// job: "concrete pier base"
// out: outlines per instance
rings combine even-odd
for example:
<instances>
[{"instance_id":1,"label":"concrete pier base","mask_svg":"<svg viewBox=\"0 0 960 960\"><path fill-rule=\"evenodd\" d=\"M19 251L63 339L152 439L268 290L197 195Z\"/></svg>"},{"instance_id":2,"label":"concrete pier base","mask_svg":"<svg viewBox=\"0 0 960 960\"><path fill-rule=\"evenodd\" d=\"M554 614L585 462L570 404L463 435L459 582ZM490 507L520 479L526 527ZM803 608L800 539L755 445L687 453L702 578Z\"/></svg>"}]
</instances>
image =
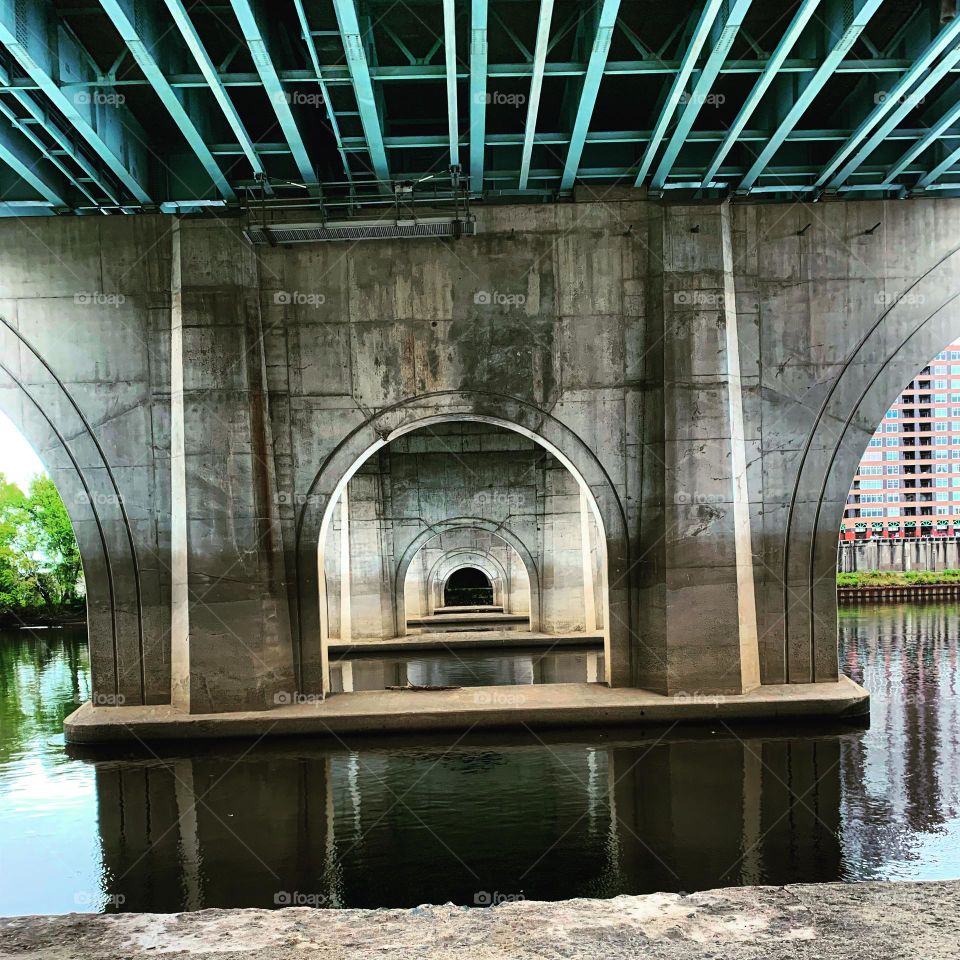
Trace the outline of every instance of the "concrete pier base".
<instances>
[{"instance_id":1,"label":"concrete pier base","mask_svg":"<svg viewBox=\"0 0 960 960\"><path fill-rule=\"evenodd\" d=\"M843 675L838 682L764 685L742 695L691 694L662 695L642 690L583 683L459 688L433 691L367 691L332 695L323 700L291 696L289 702L265 711L242 711L193 715L166 705L115 707L96 707L88 702L64 720L67 742L86 743L280 735L330 735L495 728L649 724L699 721L781 719L812 717L851 718L867 716L870 701L867 691Z\"/></svg>"},{"instance_id":2,"label":"concrete pier base","mask_svg":"<svg viewBox=\"0 0 960 960\"><path fill-rule=\"evenodd\" d=\"M279 960L296 957L397 960L415 957L433 960L468 957L483 960L522 960L546 957L669 960L814 958L891 960L895 958L954 959L960 937L960 881L920 883L822 884L735 888L680 895L621 896L606 900L580 899L548 903L515 901L482 910L450 905L418 907L411 910L333 910L304 907L275 910L213 910L176 914L76 915L0 919L0 959L57 960L81 956L89 960L157 958L166 956Z\"/></svg>"}]
</instances>

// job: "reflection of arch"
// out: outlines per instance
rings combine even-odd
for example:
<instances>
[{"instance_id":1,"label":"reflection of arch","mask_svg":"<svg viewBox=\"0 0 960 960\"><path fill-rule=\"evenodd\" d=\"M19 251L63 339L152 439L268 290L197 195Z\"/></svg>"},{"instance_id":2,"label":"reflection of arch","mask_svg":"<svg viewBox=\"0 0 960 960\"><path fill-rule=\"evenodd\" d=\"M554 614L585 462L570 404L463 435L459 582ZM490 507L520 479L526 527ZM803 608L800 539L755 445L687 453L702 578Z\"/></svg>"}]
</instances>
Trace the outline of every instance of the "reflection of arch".
<instances>
[{"instance_id":1,"label":"reflection of arch","mask_svg":"<svg viewBox=\"0 0 960 960\"><path fill-rule=\"evenodd\" d=\"M503 524L479 517L456 517L426 526L408 546L397 564L393 584L393 594L395 602L395 617L398 627L404 627L406 623L404 585L409 567L425 543L446 531L461 528L476 528L496 535L516 551L524 565L529 583L529 607L530 629L537 632L540 628L541 588L539 571L535 561L527 546L519 537Z\"/></svg>"},{"instance_id":2,"label":"reflection of arch","mask_svg":"<svg viewBox=\"0 0 960 960\"><path fill-rule=\"evenodd\" d=\"M604 466L590 446L566 424L532 404L514 397L484 392L440 391L401 401L383 409L352 430L326 457L305 495L296 524L294 545L296 590L291 618L296 625L296 653L299 683L303 689L325 688L328 682L326 642L320 631L325 614L325 590L322 577L323 547L334 504L354 473L372 454L400 436L425 426L457 420L484 422L525 435L545 448L575 476L597 521L603 551L605 648L608 681L619 686L632 683L634 673L629 582L632 575L626 512L616 488Z\"/></svg>"},{"instance_id":3,"label":"reflection of arch","mask_svg":"<svg viewBox=\"0 0 960 960\"><path fill-rule=\"evenodd\" d=\"M87 618L94 694L121 694L125 703L146 703L143 610L139 566L130 519L116 477L93 427L65 383L28 339L4 318L0 317L1 328L16 338L16 346L3 350L24 360L34 359L41 369L33 373L41 378L28 383L22 369L18 373L2 361L0 368L33 407L57 442L53 456L66 458L70 468L57 470L56 484L71 521L81 555L87 594ZM0 407L35 450L44 449L19 405L6 403L6 391L0 390ZM110 655L104 655L100 636L109 621ZM108 492L99 492L94 476L108 480ZM78 454L79 440L88 440L86 459ZM56 397L55 402L40 402L43 395ZM91 537L87 532L91 521L97 534ZM109 535L119 525L123 536ZM69 409L65 417L60 397Z\"/></svg>"},{"instance_id":4,"label":"reflection of arch","mask_svg":"<svg viewBox=\"0 0 960 960\"><path fill-rule=\"evenodd\" d=\"M783 622L783 681L831 680L837 676L835 572L838 535L850 482L871 435L896 396L944 345L955 339L960 311L960 293L956 289L960 247L956 247L901 292L888 309L882 311L849 353L818 408L802 449L787 507L781 575Z\"/></svg>"},{"instance_id":5,"label":"reflection of arch","mask_svg":"<svg viewBox=\"0 0 960 960\"><path fill-rule=\"evenodd\" d=\"M483 589L490 591L489 606L503 606L507 579L505 571L494 558L470 550L470 557L451 561L454 565L449 569L450 560L444 557L440 558L429 573L428 580L431 590L437 589L441 606L456 605L450 595L456 584L458 574L472 573L482 579L484 584ZM438 604L434 598L434 608Z\"/></svg>"}]
</instances>

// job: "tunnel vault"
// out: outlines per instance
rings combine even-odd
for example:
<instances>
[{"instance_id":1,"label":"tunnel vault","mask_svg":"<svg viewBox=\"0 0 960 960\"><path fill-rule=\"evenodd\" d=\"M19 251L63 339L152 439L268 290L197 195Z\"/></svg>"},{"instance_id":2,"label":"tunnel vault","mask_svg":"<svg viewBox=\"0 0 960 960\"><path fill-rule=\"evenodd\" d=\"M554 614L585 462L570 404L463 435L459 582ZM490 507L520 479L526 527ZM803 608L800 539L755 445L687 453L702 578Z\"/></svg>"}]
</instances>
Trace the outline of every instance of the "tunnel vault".
<instances>
[{"instance_id":1,"label":"tunnel vault","mask_svg":"<svg viewBox=\"0 0 960 960\"><path fill-rule=\"evenodd\" d=\"M269 709L293 691L313 695L325 689L319 549L340 498L367 459L395 440L444 423L485 423L539 444L573 475L601 534L603 615L609 683L665 693L742 693L762 684L825 682L838 675L833 577L837 530L850 477L875 426L899 390L955 334L960 323L960 203L951 200L884 203L669 205L623 191L600 202L581 192L576 203L480 209L477 236L450 243L425 240L251 248L239 222L154 216L0 223L5 255L0 264L0 405L45 458L77 529L87 581L94 689L124 703L168 703L193 712ZM460 509L411 533L382 576L394 586L383 617L402 623L402 584L417 544L458 525L483 524L483 511ZM530 580L530 618L541 623L553 572L505 528Z\"/></svg>"}]
</instances>

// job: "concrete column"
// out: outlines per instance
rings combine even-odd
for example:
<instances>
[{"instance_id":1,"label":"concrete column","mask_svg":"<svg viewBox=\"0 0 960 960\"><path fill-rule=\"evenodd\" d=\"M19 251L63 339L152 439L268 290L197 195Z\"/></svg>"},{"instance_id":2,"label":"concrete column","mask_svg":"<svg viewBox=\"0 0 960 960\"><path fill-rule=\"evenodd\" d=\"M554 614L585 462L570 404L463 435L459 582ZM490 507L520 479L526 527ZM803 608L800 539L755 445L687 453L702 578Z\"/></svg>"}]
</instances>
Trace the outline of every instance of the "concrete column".
<instances>
[{"instance_id":1,"label":"concrete column","mask_svg":"<svg viewBox=\"0 0 960 960\"><path fill-rule=\"evenodd\" d=\"M651 220L649 240L651 291L645 348L646 374L652 388L644 400L641 546L639 685L663 692L745 692L760 683L751 522L751 495L746 467L760 449L755 417L747 426L744 406L757 384L757 327L738 313L728 208L664 208Z\"/></svg>"},{"instance_id":2,"label":"concrete column","mask_svg":"<svg viewBox=\"0 0 960 960\"><path fill-rule=\"evenodd\" d=\"M273 707L276 693L293 691L295 684L271 432L267 402L255 254L239 234L217 222L180 223L173 235L171 334L171 454L173 578L172 595L172 682L176 706L195 713Z\"/></svg>"}]
</instances>

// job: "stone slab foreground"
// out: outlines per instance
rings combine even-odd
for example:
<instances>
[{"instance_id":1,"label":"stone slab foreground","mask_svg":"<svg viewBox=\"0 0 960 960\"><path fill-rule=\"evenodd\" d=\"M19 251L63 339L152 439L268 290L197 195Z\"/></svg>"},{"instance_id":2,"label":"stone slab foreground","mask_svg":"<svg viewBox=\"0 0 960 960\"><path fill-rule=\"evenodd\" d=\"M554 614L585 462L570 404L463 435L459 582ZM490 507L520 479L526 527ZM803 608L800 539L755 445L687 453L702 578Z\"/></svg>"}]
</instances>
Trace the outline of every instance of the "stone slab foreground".
<instances>
[{"instance_id":1,"label":"stone slab foreground","mask_svg":"<svg viewBox=\"0 0 960 960\"><path fill-rule=\"evenodd\" d=\"M783 958L882 960L955 960L960 942L960 881L919 883L840 883L723 889L687 895L665 894L551 902L507 902L491 908L425 906L407 910L337 910L298 908L275 910L208 910L195 913L44 916L0 919L0 957L4 960L105 960L167 957L250 958L265 960L311 957L320 960L405 960L415 957L427 960L552 960L614 960L643 957L647 960L779 960Z\"/></svg>"},{"instance_id":2,"label":"stone slab foreground","mask_svg":"<svg viewBox=\"0 0 960 960\"><path fill-rule=\"evenodd\" d=\"M838 682L763 685L743 695L683 694L667 696L632 688L609 688L601 684L580 683L456 688L451 690L362 691L328 696L323 702L310 697L269 710L190 715L168 705L140 706L95 706L87 702L63 721L67 742L80 743L285 735L317 735L357 733L388 733L531 727L613 726L720 720L823 719L862 718L869 712L869 693L843 675Z\"/></svg>"}]
</instances>

